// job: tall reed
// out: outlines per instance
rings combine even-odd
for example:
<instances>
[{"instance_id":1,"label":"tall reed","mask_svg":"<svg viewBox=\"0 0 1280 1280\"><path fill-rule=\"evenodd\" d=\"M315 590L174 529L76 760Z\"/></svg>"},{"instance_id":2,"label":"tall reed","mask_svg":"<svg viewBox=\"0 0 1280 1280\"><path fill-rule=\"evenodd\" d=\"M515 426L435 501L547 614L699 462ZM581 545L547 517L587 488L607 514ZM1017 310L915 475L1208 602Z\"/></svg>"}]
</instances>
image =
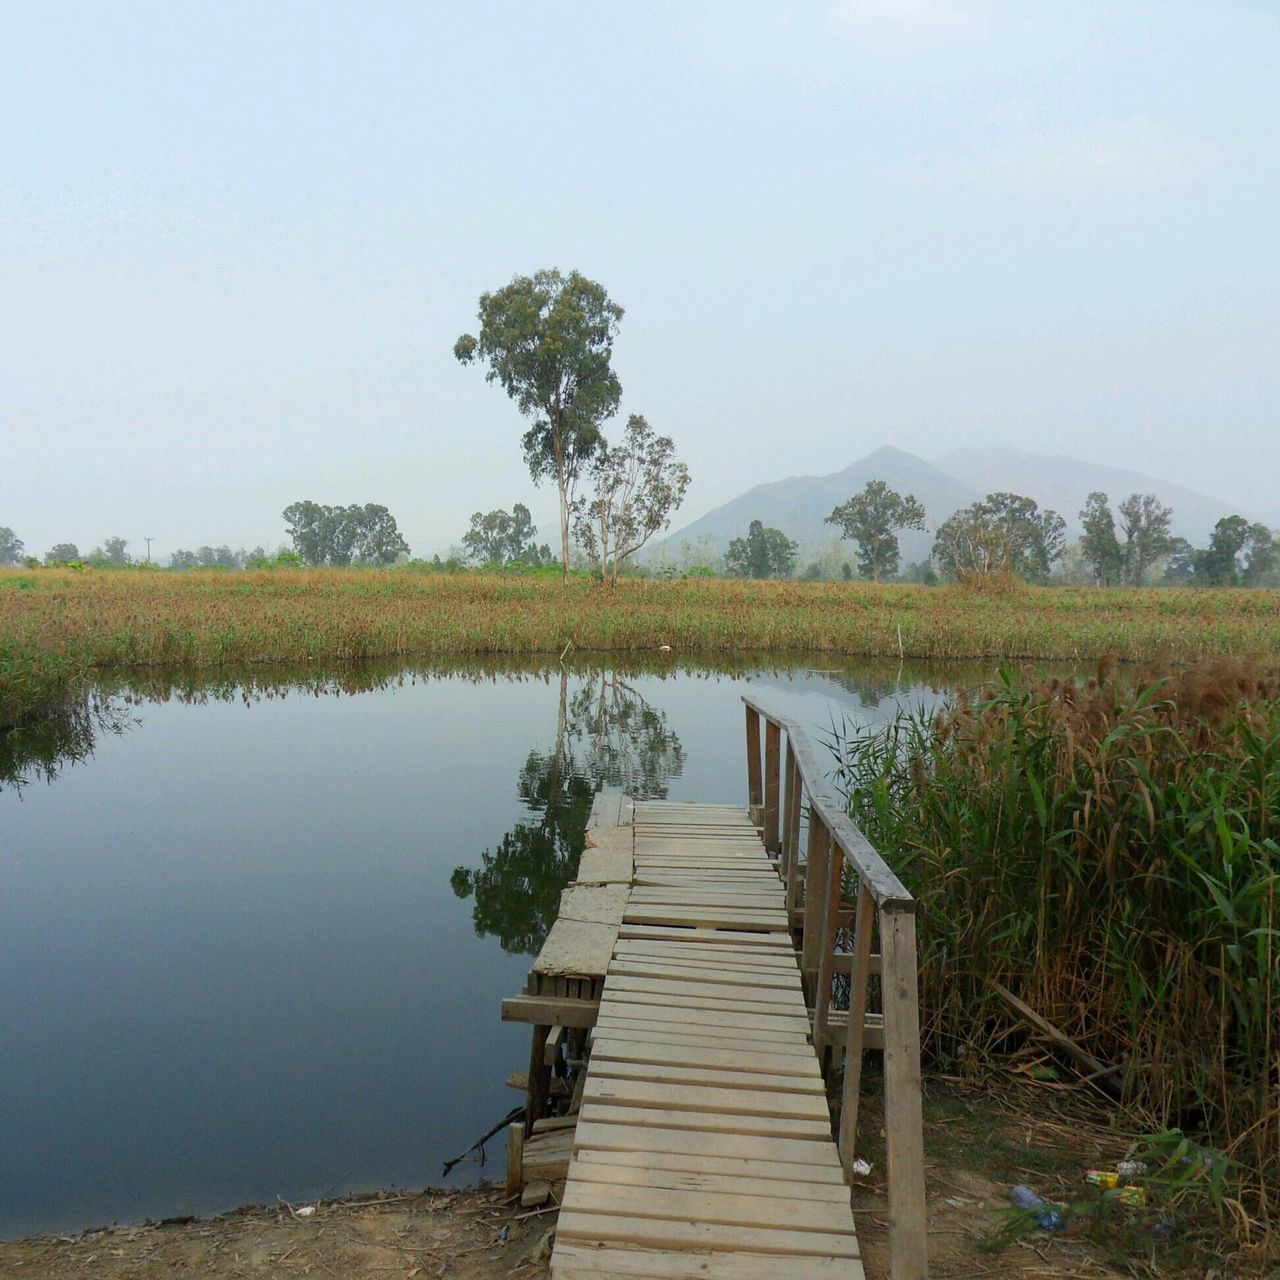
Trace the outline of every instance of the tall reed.
<instances>
[{"instance_id":1,"label":"tall reed","mask_svg":"<svg viewBox=\"0 0 1280 1280\"><path fill-rule=\"evenodd\" d=\"M1123 1065L1124 1094L1153 1124L1200 1132L1231 1156L1248 1196L1264 1215L1280 1184L1280 956L1276 912L1280 864L1280 673L1233 659L1202 662L1174 671L1123 670L1107 658L1087 684L1002 672L1000 681L954 700L937 715L904 712L883 729L837 732L838 773L853 815L922 901L922 978L926 1049L940 1064L974 1068L1017 1031L991 983L1004 983L1103 1062Z\"/></svg>"}]
</instances>

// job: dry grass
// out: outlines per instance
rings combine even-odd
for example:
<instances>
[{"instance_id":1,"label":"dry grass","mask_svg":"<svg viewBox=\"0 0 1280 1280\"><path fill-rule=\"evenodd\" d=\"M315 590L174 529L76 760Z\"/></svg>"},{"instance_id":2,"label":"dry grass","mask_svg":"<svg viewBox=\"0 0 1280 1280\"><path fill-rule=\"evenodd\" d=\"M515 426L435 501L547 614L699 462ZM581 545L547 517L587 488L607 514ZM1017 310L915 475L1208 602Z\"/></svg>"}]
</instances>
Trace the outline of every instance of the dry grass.
<instances>
[{"instance_id":1,"label":"dry grass","mask_svg":"<svg viewBox=\"0 0 1280 1280\"><path fill-rule=\"evenodd\" d=\"M570 644L579 652L629 652L670 645L679 652L834 653L857 656L889 655L941 659L980 657L1076 659L1113 648L1129 659L1280 653L1280 593L1261 591L1039 589L994 592L892 585L730 581L624 581L613 588L578 579L566 585L544 579L471 574L453 576L374 571L333 571L170 574L152 571L0 570L0 727L32 715L91 669L168 665L202 669L227 664L406 656L439 658L489 654L557 654Z\"/></svg>"}]
</instances>

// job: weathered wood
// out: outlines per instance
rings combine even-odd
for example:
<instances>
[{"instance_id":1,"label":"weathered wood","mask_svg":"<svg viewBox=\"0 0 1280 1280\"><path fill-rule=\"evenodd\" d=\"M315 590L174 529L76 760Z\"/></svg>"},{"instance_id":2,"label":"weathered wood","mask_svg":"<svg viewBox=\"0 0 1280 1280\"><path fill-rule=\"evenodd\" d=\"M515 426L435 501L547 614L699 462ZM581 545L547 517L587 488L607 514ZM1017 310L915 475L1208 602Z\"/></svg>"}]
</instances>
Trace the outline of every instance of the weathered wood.
<instances>
[{"instance_id":1,"label":"weathered wood","mask_svg":"<svg viewBox=\"0 0 1280 1280\"><path fill-rule=\"evenodd\" d=\"M543 1051L550 1028L549 1024L534 1024L532 1032L531 1052L528 1073L529 1084L525 1118L525 1132L526 1138L533 1133L536 1122L545 1114L550 1074L544 1062ZM504 1002L504 1020L506 1015Z\"/></svg>"},{"instance_id":2,"label":"weathered wood","mask_svg":"<svg viewBox=\"0 0 1280 1280\"><path fill-rule=\"evenodd\" d=\"M779 830L780 734L780 727L770 720L765 726L763 842L766 850L776 852L780 850Z\"/></svg>"},{"instance_id":3,"label":"weathered wood","mask_svg":"<svg viewBox=\"0 0 1280 1280\"><path fill-rule=\"evenodd\" d=\"M561 1045L565 1039L566 1029L563 1024L554 1024L550 1029L545 1043L543 1052L544 1064L548 1067L554 1067L559 1055Z\"/></svg>"},{"instance_id":4,"label":"weathered wood","mask_svg":"<svg viewBox=\"0 0 1280 1280\"><path fill-rule=\"evenodd\" d=\"M592 1176L602 1167L624 1170L661 1171L741 1176L757 1179L768 1185L785 1184L790 1188L797 1185L835 1187L848 1202L844 1179L838 1166L822 1163L814 1165L773 1160L740 1158L703 1152L691 1153L659 1150L636 1151L580 1149L575 1157ZM778 1194L793 1194L789 1190Z\"/></svg>"},{"instance_id":5,"label":"weathered wood","mask_svg":"<svg viewBox=\"0 0 1280 1280\"><path fill-rule=\"evenodd\" d=\"M576 1243L567 1239L557 1245L556 1257L561 1260L554 1273L554 1280L681 1280L857 1280L864 1280L860 1264L855 1258L787 1257L784 1271L780 1276L778 1258L749 1252L718 1253L696 1249L665 1250L657 1251L627 1246L605 1246Z\"/></svg>"},{"instance_id":6,"label":"weathered wood","mask_svg":"<svg viewBox=\"0 0 1280 1280\"><path fill-rule=\"evenodd\" d=\"M1098 1059L998 982L991 981L990 985L1007 1004L1038 1033L1068 1054L1087 1069L1093 1078L1100 1079L1122 1072L1123 1067L1109 1065Z\"/></svg>"},{"instance_id":7,"label":"weathered wood","mask_svg":"<svg viewBox=\"0 0 1280 1280\"><path fill-rule=\"evenodd\" d=\"M606 973L617 934L616 925L564 919L557 919L553 925L531 971L538 975L580 977L599 979Z\"/></svg>"},{"instance_id":8,"label":"weathered wood","mask_svg":"<svg viewBox=\"0 0 1280 1280\"><path fill-rule=\"evenodd\" d=\"M514 1123L508 1127L508 1144L505 1192L508 1197L518 1194L522 1186L522 1160L524 1140L524 1124Z\"/></svg>"},{"instance_id":9,"label":"weathered wood","mask_svg":"<svg viewBox=\"0 0 1280 1280\"><path fill-rule=\"evenodd\" d=\"M815 991L820 953L823 948L823 924L826 914L826 894L828 859L830 844L826 827L821 820L810 820L806 867L801 970L805 990L811 1001Z\"/></svg>"},{"instance_id":10,"label":"weathered wood","mask_svg":"<svg viewBox=\"0 0 1280 1280\"><path fill-rule=\"evenodd\" d=\"M533 996L515 996L502 999L502 1020L542 1024L549 1030L552 1024L557 1023L566 1027L590 1027L596 1024L599 1008L598 1002L588 1000Z\"/></svg>"},{"instance_id":11,"label":"weathered wood","mask_svg":"<svg viewBox=\"0 0 1280 1280\"><path fill-rule=\"evenodd\" d=\"M827 1029L832 997L832 970L831 961L835 939L840 899L843 853L839 845L828 846L823 893L823 908L814 1004L813 1044L821 1062L826 1060Z\"/></svg>"},{"instance_id":12,"label":"weathered wood","mask_svg":"<svg viewBox=\"0 0 1280 1280\"><path fill-rule=\"evenodd\" d=\"M761 776L760 741L760 718L753 708L748 707L746 718L746 745L749 805L756 806L763 804L763 792Z\"/></svg>"},{"instance_id":13,"label":"weathered wood","mask_svg":"<svg viewBox=\"0 0 1280 1280\"><path fill-rule=\"evenodd\" d=\"M925 1214L925 1177L922 1140L921 1087L918 1005L918 974L914 915L906 911L881 910L880 919L884 1029L885 1120L889 1217L889 1269L892 1280L927 1280L927 1226Z\"/></svg>"},{"instance_id":14,"label":"weathered wood","mask_svg":"<svg viewBox=\"0 0 1280 1280\"><path fill-rule=\"evenodd\" d=\"M843 1168L849 1173L856 1155L861 1078L865 1040L864 1028L868 982L871 970L870 961L871 937L875 912L874 900L867 889L860 884L850 974L850 1005L847 1020L838 1148Z\"/></svg>"}]
</instances>

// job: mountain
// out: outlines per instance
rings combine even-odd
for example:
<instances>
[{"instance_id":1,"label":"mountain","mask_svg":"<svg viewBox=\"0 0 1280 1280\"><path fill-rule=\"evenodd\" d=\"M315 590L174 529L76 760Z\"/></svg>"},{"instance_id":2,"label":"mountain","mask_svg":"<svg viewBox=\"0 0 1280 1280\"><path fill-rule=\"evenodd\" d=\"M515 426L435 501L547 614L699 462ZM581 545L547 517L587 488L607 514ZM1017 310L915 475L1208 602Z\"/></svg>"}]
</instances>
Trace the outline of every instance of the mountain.
<instances>
[{"instance_id":1,"label":"mountain","mask_svg":"<svg viewBox=\"0 0 1280 1280\"><path fill-rule=\"evenodd\" d=\"M759 485L672 533L658 545L677 555L684 541L692 547L705 538L713 556L722 555L731 539L745 535L751 521L758 518L768 527L777 527L802 546L801 563L811 557L804 553L829 546L838 536L834 527L823 523L833 508L861 491L870 480L883 480L900 493L912 493L924 505L931 530L955 510L980 498L984 492L905 451L885 446L844 469L829 475L793 477ZM904 563L928 557L933 534L905 531L898 534ZM853 558L854 545L846 544L849 559Z\"/></svg>"},{"instance_id":2,"label":"mountain","mask_svg":"<svg viewBox=\"0 0 1280 1280\"><path fill-rule=\"evenodd\" d=\"M936 528L952 513L992 492L1009 491L1032 497L1043 508L1055 509L1066 520L1070 537L1080 536L1079 513L1091 491L1106 492L1114 507L1131 493L1152 493L1173 509L1172 531L1199 546L1206 545L1217 520L1236 511L1252 520L1260 516L1230 503L1144 473L1060 455L1049 456L1005 446L961 448L929 461L888 445L831 475L793 477L758 485L669 535L653 547L680 558L683 542L694 548L702 541L708 561L723 554L732 538L744 536L752 519L780 529L801 545L801 564L818 557L836 541L836 530L823 522L835 506L861 491L869 480L883 480L900 493L915 495L925 507L929 533L902 531L899 536L903 564L927 558ZM1280 512L1272 512L1263 522L1280 526ZM854 545L845 543L841 553L852 560Z\"/></svg>"},{"instance_id":3,"label":"mountain","mask_svg":"<svg viewBox=\"0 0 1280 1280\"><path fill-rule=\"evenodd\" d=\"M1090 492L1101 491L1109 496L1113 508L1130 493L1152 493L1172 509L1172 531L1199 546L1205 545L1218 519L1237 512L1253 520L1258 517L1224 500L1214 498L1152 475L1061 455L1043 455L1006 446L960 448L933 459L933 466L984 494L1003 490L1031 496L1044 508L1051 508L1064 517L1073 536L1079 534L1079 514Z\"/></svg>"}]
</instances>

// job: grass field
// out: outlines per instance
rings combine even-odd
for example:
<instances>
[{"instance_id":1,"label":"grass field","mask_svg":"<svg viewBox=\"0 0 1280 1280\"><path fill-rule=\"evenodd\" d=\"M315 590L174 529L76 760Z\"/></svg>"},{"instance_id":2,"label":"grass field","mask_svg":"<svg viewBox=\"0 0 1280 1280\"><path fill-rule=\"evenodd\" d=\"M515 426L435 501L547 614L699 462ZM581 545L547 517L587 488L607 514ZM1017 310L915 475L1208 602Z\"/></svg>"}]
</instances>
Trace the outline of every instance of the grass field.
<instances>
[{"instance_id":1,"label":"grass field","mask_svg":"<svg viewBox=\"0 0 1280 1280\"><path fill-rule=\"evenodd\" d=\"M294 662L411 655L438 658L491 654L643 651L669 644L676 652L722 653L736 651L956 658L1092 659L1109 650L1131 659L1280 654L1280 592L1215 590L1119 590L1020 588L999 591L888 585L731 581L625 581L614 588L579 579L571 582L490 575L421 575L399 572L330 571L174 574L142 571L0 570L0 728L39 712L96 669L165 665L206 669L230 663Z\"/></svg>"}]
</instances>

